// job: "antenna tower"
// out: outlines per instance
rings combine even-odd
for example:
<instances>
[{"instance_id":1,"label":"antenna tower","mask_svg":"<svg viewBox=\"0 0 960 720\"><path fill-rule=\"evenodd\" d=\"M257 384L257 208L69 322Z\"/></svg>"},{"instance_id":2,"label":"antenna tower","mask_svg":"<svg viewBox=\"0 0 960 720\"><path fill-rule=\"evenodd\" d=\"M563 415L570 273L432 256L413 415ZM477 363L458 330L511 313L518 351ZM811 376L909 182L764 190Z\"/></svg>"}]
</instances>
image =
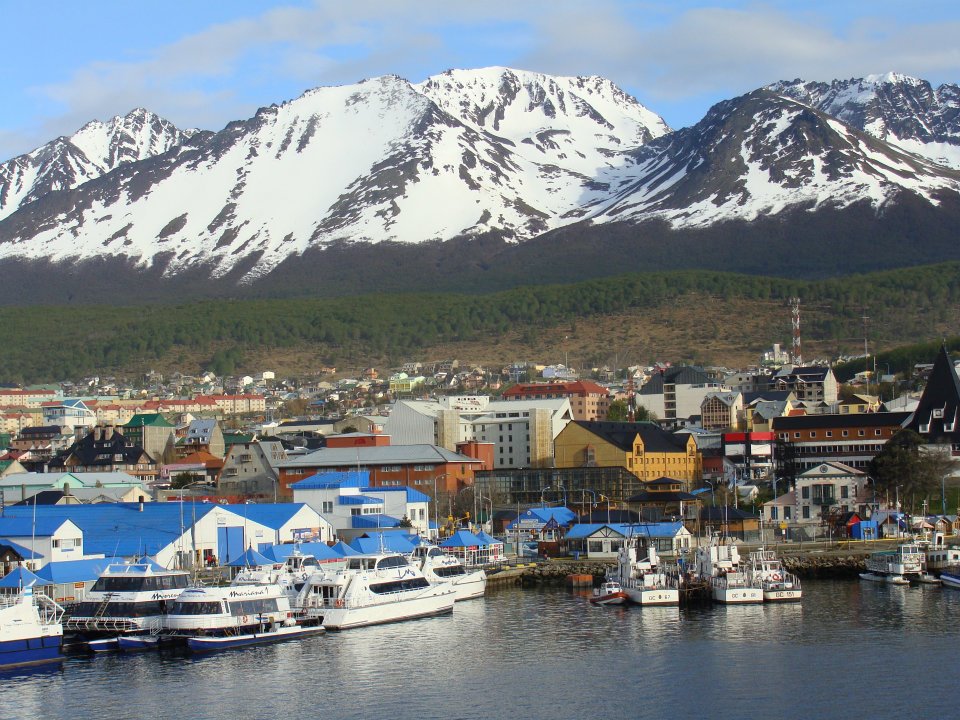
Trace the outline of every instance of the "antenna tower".
<instances>
[{"instance_id":1,"label":"antenna tower","mask_svg":"<svg viewBox=\"0 0 960 720\"><path fill-rule=\"evenodd\" d=\"M794 297L790 299L792 326L792 339L791 360L794 365L798 366L802 366L801 334L800 329L800 297Z\"/></svg>"}]
</instances>

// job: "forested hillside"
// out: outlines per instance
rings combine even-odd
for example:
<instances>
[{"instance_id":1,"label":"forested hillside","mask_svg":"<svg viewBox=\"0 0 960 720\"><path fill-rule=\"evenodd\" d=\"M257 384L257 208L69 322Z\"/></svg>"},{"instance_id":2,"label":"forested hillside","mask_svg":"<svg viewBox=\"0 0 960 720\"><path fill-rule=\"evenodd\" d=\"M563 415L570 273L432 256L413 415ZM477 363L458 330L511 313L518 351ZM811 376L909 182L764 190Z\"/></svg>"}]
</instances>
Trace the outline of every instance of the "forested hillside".
<instances>
[{"instance_id":1,"label":"forested hillside","mask_svg":"<svg viewBox=\"0 0 960 720\"><path fill-rule=\"evenodd\" d=\"M180 365L183 372L194 372L207 367L224 373L242 369L245 357L293 348L308 349L320 365L353 362L391 363L420 356L436 348L460 342L482 343L516 333L530 357L537 356L539 335L546 329L575 324L582 341L602 347L607 340L590 334L601 318L626 313L656 318L695 296L722 313L727 302L739 306L724 329L730 340L750 347L789 341L788 298L801 297L804 339L850 353L862 347L865 313L872 347L888 348L912 341L930 341L955 325L960 296L960 262L817 281L806 281L702 271L633 274L566 285L534 286L485 295L443 294L383 294L336 298L204 301L172 306L0 307L4 344L0 362L0 382L53 381L93 373L123 373L154 365ZM762 337L749 336L742 319L744 303L783 305L783 328L764 328ZM697 311L691 310L678 319L673 312L670 323L684 322L691 345L708 330L698 326ZM659 358L670 359L671 347L657 348Z\"/></svg>"}]
</instances>

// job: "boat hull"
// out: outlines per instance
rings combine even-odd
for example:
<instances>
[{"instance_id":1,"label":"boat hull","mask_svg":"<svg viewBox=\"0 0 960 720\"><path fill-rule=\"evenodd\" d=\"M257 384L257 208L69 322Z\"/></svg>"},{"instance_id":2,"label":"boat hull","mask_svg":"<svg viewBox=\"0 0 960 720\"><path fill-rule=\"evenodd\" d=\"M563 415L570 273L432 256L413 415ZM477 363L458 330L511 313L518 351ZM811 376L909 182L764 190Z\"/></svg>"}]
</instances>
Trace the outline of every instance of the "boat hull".
<instances>
[{"instance_id":1,"label":"boat hull","mask_svg":"<svg viewBox=\"0 0 960 720\"><path fill-rule=\"evenodd\" d=\"M119 650L129 652L156 649L160 643L160 637L156 635L131 635L129 636L120 636L117 640Z\"/></svg>"},{"instance_id":2,"label":"boat hull","mask_svg":"<svg viewBox=\"0 0 960 720\"><path fill-rule=\"evenodd\" d=\"M763 598L764 602L799 602L802 598L802 590L798 589L771 588L763 590Z\"/></svg>"},{"instance_id":3,"label":"boat hull","mask_svg":"<svg viewBox=\"0 0 960 720\"><path fill-rule=\"evenodd\" d=\"M290 627L281 627L274 630L229 636L215 636L191 637L186 640L187 647L193 652L200 653L219 651L302 638L322 633L325 629L321 626L292 626Z\"/></svg>"},{"instance_id":4,"label":"boat hull","mask_svg":"<svg viewBox=\"0 0 960 720\"><path fill-rule=\"evenodd\" d=\"M724 604L747 604L762 603L764 600L764 594L761 588L740 587L736 588L726 588L714 587L712 591L712 596L714 601Z\"/></svg>"},{"instance_id":5,"label":"boat hull","mask_svg":"<svg viewBox=\"0 0 960 720\"><path fill-rule=\"evenodd\" d=\"M372 625L389 623L451 613L455 600L455 592L449 586L442 591L425 593L416 597L393 600L371 605L324 608L322 612L322 625L329 630L342 630Z\"/></svg>"},{"instance_id":6,"label":"boat hull","mask_svg":"<svg viewBox=\"0 0 960 720\"><path fill-rule=\"evenodd\" d=\"M626 590L631 603L642 606L662 606L679 605L679 590L675 588L649 588L639 589L631 588Z\"/></svg>"},{"instance_id":7,"label":"boat hull","mask_svg":"<svg viewBox=\"0 0 960 720\"><path fill-rule=\"evenodd\" d=\"M452 583L455 591L455 601L461 601L484 596L485 592L487 578L485 572L481 570L469 574Z\"/></svg>"},{"instance_id":8,"label":"boat hull","mask_svg":"<svg viewBox=\"0 0 960 720\"><path fill-rule=\"evenodd\" d=\"M119 641L119 637L105 637L86 641L86 645L88 650L95 653L116 651L120 649Z\"/></svg>"},{"instance_id":9,"label":"boat hull","mask_svg":"<svg viewBox=\"0 0 960 720\"><path fill-rule=\"evenodd\" d=\"M940 576L942 586L954 589L960 589L960 574L954 574L943 572Z\"/></svg>"},{"instance_id":10,"label":"boat hull","mask_svg":"<svg viewBox=\"0 0 960 720\"><path fill-rule=\"evenodd\" d=\"M867 581L901 586L910 585L909 580L899 575L884 575L868 572L868 573L859 573L860 578Z\"/></svg>"},{"instance_id":11,"label":"boat hull","mask_svg":"<svg viewBox=\"0 0 960 720\"><path fill-rule=\"evenodd\" d=\"M62 648L62 634L51 634L35 637L25 638L0 642L0 669L6 669L58 662L63 661Z\"/></svg>"},{"instance_id":12,"label":"boat hull","mask_svg":"<svg viewBox=\"0 0 960 720\"><path fill-rule=\"evenodd\" d=\"M591 597L590 602L597 605L622 605L627 603L629 599L627 593L623 592L616 592L604 595Z\"/></svg>"}]
</instances>

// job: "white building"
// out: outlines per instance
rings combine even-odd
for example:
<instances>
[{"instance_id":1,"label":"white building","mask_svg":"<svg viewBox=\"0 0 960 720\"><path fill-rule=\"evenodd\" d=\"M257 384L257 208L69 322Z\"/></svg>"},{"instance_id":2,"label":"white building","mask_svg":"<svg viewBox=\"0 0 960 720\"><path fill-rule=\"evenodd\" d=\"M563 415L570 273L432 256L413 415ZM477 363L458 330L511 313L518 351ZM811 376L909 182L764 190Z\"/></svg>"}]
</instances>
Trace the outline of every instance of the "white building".
<instances>
[{"instance_id":1,"label":"white building","mask_svg":"<svg viewBox=\"0 0 960 720\"><path fill-rule=\"evenodd\" d=\"M474 441L494 444L494 468L551 467L554 461L553 443L558 434L574 418L569 398L551 399L498 401L485 396L449 396L437 401L397 401L383 427L384 433L390 435L394 445L433 444L454 451L458 443Z\"/></svg>"},{"instance_id":2,"label":"white building","mask_svg":"<svg viewBox=\"0 0 960 720\"><path fill-rule=\"evenodd\" d=\"M60 426L66 434L73 433L79 428L86 429L93 428L97 422L96 413L87 407L85 403L78 399L70 399L66 400L43 403L43 426Z\"/></svg>"},{"instance_id":3,"label":"white building","mask_svg":"<svg viewBox=\"0 0 960 720\"><path fill-rule=\"evenodd\" d=\"M635 396L636 406L644 408L653 413L660 420L669 422L681 420L700 415L701 405L708 394L729 391L728 387L712 379L700 368L688 366L668 367L654 373Z\"/></svg>"},{"instance_id":4,"label":"white building","mask_svg":"<svg viewBox=\"0 0 960 720\"><path fill-rule=\"evenodd\" d=\"M372 530L398 527L405 517L411 523L410 532L430 537L430 497L420 491L406 487L370 487L369 482L369 473L365 471L322 472L291 485L295 503L305 503L322 515L325 520L330 523L337 536L348 539Z\"/></svg>"}]
</instances>

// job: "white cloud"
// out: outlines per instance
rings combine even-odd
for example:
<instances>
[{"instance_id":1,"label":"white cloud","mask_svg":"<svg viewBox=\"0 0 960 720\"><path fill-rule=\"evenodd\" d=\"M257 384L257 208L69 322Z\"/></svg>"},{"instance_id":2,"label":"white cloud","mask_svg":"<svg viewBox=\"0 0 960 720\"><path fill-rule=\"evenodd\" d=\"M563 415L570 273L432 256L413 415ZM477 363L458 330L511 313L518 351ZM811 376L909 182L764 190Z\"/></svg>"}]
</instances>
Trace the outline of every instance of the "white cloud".
<instances>
[{"instance_id":1,"label":"white cloud","mask_svg":"<svg viewBox=\"0 0 960 720\"><path fill-rule=\"evenodd\" d=\"M879 15L846 21L810 13L790 13L767 6L713 7L603 0L529 0L522 2L451 3L447 0L354 0L344 3L319 2L307 7L275 7L255 16L214 25L169 44L148 49L138 58L96 62L79 68L60 81L31 89L48 109L52 100L63 110L59 115L37 114L29 128L0 128L0 158L26 150L59 134L69 134L91 119L121 114L136 106L145 106L181 125L217 129L230 120L249 116L258 105L279 102L311 86L351 82L391 72L416 81L448 67L508 65L555 74L600 74L641 95L654 109L694 101L702 114L706 100L727 97L779 79L799 77L824 80L894 70L937 80L960 80L960 22L930 18L926 23L895 23Z\"/></svg>"}]
</instances>

